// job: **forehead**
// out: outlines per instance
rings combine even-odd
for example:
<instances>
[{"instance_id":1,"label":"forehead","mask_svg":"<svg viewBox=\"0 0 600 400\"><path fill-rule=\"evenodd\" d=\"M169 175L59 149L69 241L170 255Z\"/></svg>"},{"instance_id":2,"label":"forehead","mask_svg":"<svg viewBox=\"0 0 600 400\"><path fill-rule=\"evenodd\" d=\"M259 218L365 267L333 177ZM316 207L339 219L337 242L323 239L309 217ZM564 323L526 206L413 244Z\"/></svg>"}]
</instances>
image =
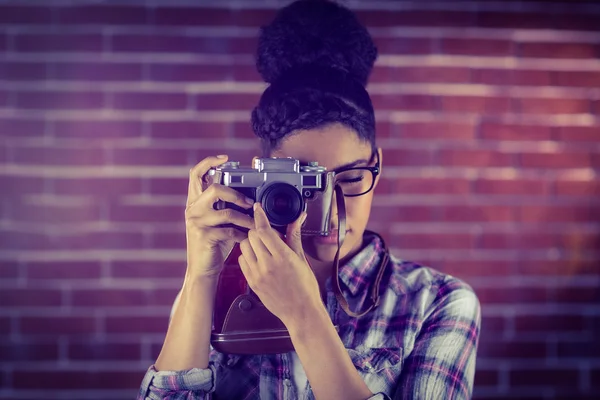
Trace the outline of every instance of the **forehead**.
<instances>
[{"instance_id":1,"label":"forehead","mask_svg":"<svg viewBox=\"0 0 600 400\"><path fill-rule=\"evenodd\" d=\"M275 157L291 157L296 158L304 162L315 161L329 169L333 169L339 166L362 158L367 159L371 156L371 147L369 143L360 139L356 132L340 124L335 124L323 128L299 131L283 140L279 148L271 154Z\"/></svg>"}]
</instances>

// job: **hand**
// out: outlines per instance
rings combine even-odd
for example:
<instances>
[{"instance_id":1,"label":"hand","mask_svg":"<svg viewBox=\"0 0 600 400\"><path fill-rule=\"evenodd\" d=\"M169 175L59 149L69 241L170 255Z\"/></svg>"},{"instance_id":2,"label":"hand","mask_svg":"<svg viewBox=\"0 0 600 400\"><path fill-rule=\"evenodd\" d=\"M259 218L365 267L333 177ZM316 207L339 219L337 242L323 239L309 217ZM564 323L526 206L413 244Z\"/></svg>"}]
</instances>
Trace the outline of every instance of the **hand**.
<instances>
[{"instance_id":1,"label":"hand","mask_svg":"<svg viewBox=\"0 0 600 400\"><path fill-rule=\"evenodd\" d=\"M323 306L317 280L305 257L302 247L300 229L306 217L305 212L293 223L288 225L285 243L280 237L279 233L271 227L268 218L259 203L254 204L254 215L255 229L251 229L248 233L248 238L240 243L241 254L238 259L242 271L251 289L255 292L267 309L281 320L289 328L290 324L303 320L307 314L319 306Z\"/></svg>"},{"instance_id":2,"label":"hand","mask_svg":"<svg viewBox=\"0 0 600 400\"><path fill-rule=\"evenodd\" d=\"M236 242L240 242L247 238L246 234L237 228L229 227L219 227L218 225L230 223L250 230L255 226L252 217L232 209L215 210L212 205L219 200L226 201L248 209L252 206L253 201L246 202L244 195L234 189L215 183L203 188L202 179L209 169L227 161L227 156L221 157L207 157L190 170L188 193L185 212L187 251L187 269L186 276L193 278L216 277L220 272L227 256Z\"/></svg>"}]
</instances>

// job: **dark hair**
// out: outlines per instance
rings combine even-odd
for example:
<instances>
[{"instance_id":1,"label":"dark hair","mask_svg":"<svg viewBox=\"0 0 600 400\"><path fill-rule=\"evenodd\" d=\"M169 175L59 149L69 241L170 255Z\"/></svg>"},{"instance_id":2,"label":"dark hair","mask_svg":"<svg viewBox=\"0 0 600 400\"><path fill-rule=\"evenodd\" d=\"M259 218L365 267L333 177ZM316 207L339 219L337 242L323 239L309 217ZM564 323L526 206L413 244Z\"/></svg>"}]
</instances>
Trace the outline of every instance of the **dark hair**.
<instances>
[{"instance_id":1,"label":"dark hair","mask_svg":"<svg viewBox=\"0 0 600 400\"><path fill-rule=\"evenodd\" d=\"M365 87L377 55L377 50L367 29L361 25L352 11L331 1L323 0L298 0L280 10L270 24L261 28L256 58L256 66L264 81L270 84L261 97L259 103L252 112L251 120L254 133L260 138L263 157L267 156L278 147L282 139L295 131L322 127L334 123L342 123L355 131L360 138L368 142L375 148L375 121L372 103Z\"/></svg>"}]
</instances>

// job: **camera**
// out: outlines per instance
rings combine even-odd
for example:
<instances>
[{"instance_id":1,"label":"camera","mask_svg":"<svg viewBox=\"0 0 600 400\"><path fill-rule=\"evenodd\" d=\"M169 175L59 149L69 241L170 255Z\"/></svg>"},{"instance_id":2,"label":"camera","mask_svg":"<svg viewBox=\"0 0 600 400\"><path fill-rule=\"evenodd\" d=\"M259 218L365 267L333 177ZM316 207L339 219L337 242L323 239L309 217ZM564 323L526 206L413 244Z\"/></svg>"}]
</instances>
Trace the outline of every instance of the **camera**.
<instances>
[{"instance_id":1,"label":"camera","mask_svg":"<svg viewBox=\"0 0 600 400\"><path fill-rule=\"evenodd\" d=\"M271 157L273 158L255 158L252 168L241 168L239 162L227 162L218 167L212 168L207 172L214 182L233 188L248 197L261 204L272 227L284 234L286 226L296 220L303 211L307 211L307 218L302 229L302 234L316 234L327 235L329 231L329 218L333 189L333 172L327 172L325 167L319 166L317 162L310 162L305 165L301 165L299 160L290 157L284 158ZM218 201L213 207L217 209L232 208L243 213L253 216L253 209L244 209L228 202Z\"/></svg>"}]
</instances>

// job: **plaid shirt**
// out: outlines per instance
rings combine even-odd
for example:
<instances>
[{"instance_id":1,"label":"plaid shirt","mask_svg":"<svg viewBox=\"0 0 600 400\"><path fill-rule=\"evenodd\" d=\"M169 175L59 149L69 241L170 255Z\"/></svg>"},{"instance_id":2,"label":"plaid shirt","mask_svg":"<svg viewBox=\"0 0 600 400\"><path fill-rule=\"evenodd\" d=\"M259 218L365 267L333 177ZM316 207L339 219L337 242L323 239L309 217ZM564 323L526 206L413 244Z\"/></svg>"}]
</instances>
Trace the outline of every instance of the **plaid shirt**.
<instances>
[{"instance_id":1,"label":"plaid shirt","mask_svg":"<svg viewBox=\"0 0 600 400\"><path fill-rule=\"evenodd\" d=\"M390 264L382 280L380 305L361 318L350 318L339 306L331 286L331 281L327 283L327 308L333 323L339 326L339 334L358 372L374 395L368 399L469 399L472 393L476 354L480 327L480 307L478 299L469 285L456 278L426 267L390 256ZM228 400L279 399L289 400L298 398L294 385L291 353L270 355L240 356L223 354L212 350L208 368L179 371L158 371L150 365L141 385L137 399L224 399ZM352 310L359 310L365 301L384 250L380 239L371 233L367 246L340 268L339 274L343 293ZM305 400L315 398L307 381Z\"/></svg>"}]
</instances>

